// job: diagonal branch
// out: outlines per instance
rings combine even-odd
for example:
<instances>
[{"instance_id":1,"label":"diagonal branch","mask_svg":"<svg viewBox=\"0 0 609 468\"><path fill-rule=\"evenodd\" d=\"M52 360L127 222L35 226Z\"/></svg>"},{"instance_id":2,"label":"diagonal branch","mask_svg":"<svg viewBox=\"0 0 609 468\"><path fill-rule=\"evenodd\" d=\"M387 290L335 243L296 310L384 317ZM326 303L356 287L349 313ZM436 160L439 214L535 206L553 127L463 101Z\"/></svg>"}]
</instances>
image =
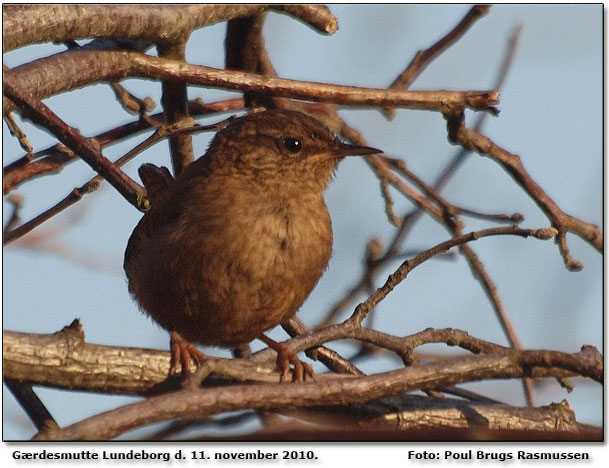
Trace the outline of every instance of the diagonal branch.
<instances>
[{"instance_id":1,"label":"diagonal branch","mask_svg":"<svg viewBox=\"0 0 609 468\"><path fill-rule=\"evenodd\" d=\"M73 189L65 198L55 205L29 221L6 233L3 238L3 244L5 245L21 237L59 213L81 200L83 196L98 189L103 179L101 175L97 175L80 187ZM215 124L205 126L195 125L193 127L193 122L183 119L171 126L166 126L160 127L149 137L117 160L113 165L119 167L125 164L138 154L169 135L198 132L199 131L216 130L220 128L224 125L225 121Z\"/></svg>"},{"instance_id":2,"label":"diagonal branch","mask_svg":"<svg viewBox=\"0 0 609 468\"><path fill-rule=\"evenodd\" d=\"M55 145L32 154L28 153L15 161L6 165L3 169L3 191L5 195L23 182L42 175L59 172L64 165L75 160L74 153L62 145ZM122 125L91 137L102 147L110 145L149 129L154 121L159 121L164 117L162 113L152 114L145 119L141 118L128 124ZM202 116L210 114L242 109L245 103L241 97L222 101L212 102L204 104L199 99L188 102L189 115Z\"/></svg>"},{"instance_id":3,"label":"diagonal branch","mask_svg":"<svg viewBox=\"0 0 609 468\"><path fill-rule=\"evenodd\" d=\"M62 142L76 153L97 172L112 184L126 200L140 210L144 211L148 209L146 197L142 189L123 172L119 169L75 129L65 123L44 104L30 93L22 88L9 76L5 75L3 81L5 94L21 108L24 114L34 122L46 128Z\"/></svg>"},{"instance_id":4,"label":"diagonal branch","mask_svg":"<svg viewBox=\"0 0 609 468\"><path fill-rule=\"evenodd\" d=\"M36 394L33 389L31 384L17 381L5 378L4 383L25 411L31 420L39 431L52 430L60 429L58 425L48 410Z\"/></svg>"},{"instance_id":5,"label":"diagonal branch","mask_svg":"<svg viewBox=\"0 0 609 468\"><path fill-rule=\"evenodd\" d=\"M487 236L511 234L524 237L533 236L539 239L546 240L551 238L556 235L556 230L551 228L534 230L522 229L517 226L512 226L508 227L499 227L476 231L456 237L441 243L432 248L421 253L412 259L406 261L392 274L388 278L384 285L365 301L358 305L350 319L348 319L360 324L367 314L397 286L415 268L433 256L447 251L451 248Z\"/></svg>"},{"instance_id":6,"label":"diagonal branch","mask_svg":"<svg viewBox=\"0 0 609 468\"><path fill-rule=\"evenodd\" d=\"M512 65L522 31L522 25L514 29L508 42L502 61L501 65L492 88L494 89L501 90L510 67ZM416 207L412 210L404 215L400 229L387 250L385 257L389 257L397 252L403 240L422 213L419 207ZM436 179L432 185L434 190L439 191L445 186L466 158L470 153L464 147L453 156L452 159ZM484 113L479 115L473 127L477 132L481 129L488 114Z\"/></svg>"},{"instance_id":7,"label":"diagonal branch","mask_svg":"<svg viewBox=\"0 0 609 468\"><path fill-rule=\"evenodd\" d=\"M449 137L451 141L462 146L467 149L489 157L499 163L521 186L537 204L548 217L558 232L559 238L559 247L567 268L572 271L580 270L583 266L580 262L571 258L565 242L561 240L567 232L572 232L588 242L600 252L603 248L603 234L596 225L586 222L565 213L546 193L533 179L525 169L519 156L511 153L500 147L487 137L465 126L464 117L462 112L446 115Z\"/></svg>"},{"instance_id":8,"label":"diagonal branch","mask_svg":"<svg viewBox=\"0 0 609 468\"><path fill-rule=\"evenodd\" d=\"M490 9L490 5L474 5L464 17L449 33L427 49L418 51L408 66L394 81L389 87L389 89L408 89L413 82L424 70L430 62L461 38L477 20L486 15ZM393 117L395 111L385 107L384 111L389 118Z\"/></svg>"}]
</instances>

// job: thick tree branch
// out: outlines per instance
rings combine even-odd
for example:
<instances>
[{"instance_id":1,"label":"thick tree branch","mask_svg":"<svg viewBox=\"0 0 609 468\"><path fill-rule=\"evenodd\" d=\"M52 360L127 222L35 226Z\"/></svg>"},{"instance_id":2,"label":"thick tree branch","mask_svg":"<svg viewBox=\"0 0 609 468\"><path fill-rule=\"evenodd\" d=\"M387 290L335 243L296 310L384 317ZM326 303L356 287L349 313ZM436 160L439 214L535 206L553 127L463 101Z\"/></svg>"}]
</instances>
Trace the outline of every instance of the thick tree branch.
<instances>
[{"instance_id":1,"label":"thick tree branch","mask_svg":"<svg viewBox=\"0 0 609 468\"><path fill-rule=\"evenodd\" d=\"M44 335L3 331L3 370L5 379L60 388L115 394L148 395L179 388L179 380L166 381L170 360L169 351L97 345L85 343L80 322L76 321L56 334ZM514 350L473 337L465 332L452 329L429 329L406 337L397 337L357 326L350 321L299 336L286 343L295 351L302 350L324 343L347 338L361 340L392 351L404 356L406 361L413 361L413 352L416 347L429 343L443 343L462 348L476 354L511 354ZM602 381L602 358L593 347L584 347L579 355L573 355L551 351L528 351L529 375L536 378L561 377L576 375L584 375ZM218 379L225 381L240 382L279 383L279 374L273 371L274 361L273 353L267 350L256 354L252 359L225 359L208 357L206 364L215 378L206 380L205 384L218 383ZM328 379L351 378L355 376L333 374L317 374L317 381L324 381Z\"/></svg>"},{"instance_id":2,"label":"thick tree branch","mask_svg":"<svg viewBox=\"0 0 609 468\"><path fill-rule=\"evenodd\" d=\"M264 75L267 74L263 69L261 58L263 56L267 58L262 31L266 15L264 12L253 16L228 21L225 42L225 68L229 70L236 70ZM245 101L249 107L260 107L271 108L276 107L274 103L274 99L267 95L258 93L245 93L244 97ZM276 76L274 69L270 76Z\"/></svg>"},{"instance_id":3,"label":"thick tree branch","mask_svg":"<svg viewBox=\"0 0 609 468\"><path fill-rule=\"evenodd\" d=\"M44 97L52 86L55 93L94 82L114 81L128 76L173 81L198 86L266 93L270 95L352 106L387 106L448 112L466 107L497 113L493 106L498 103L499 93L492 91L401 91L358 87L272 78L244 72L224 70L144 55L136 52L118 51L77 51L56 55L48 59L41 59L36 66L37 71L44 65L49 67L41 75L28 73L34 65L20 67L4 73L21 83L22 78L27 80L27 87L39 98ZM37 85L45 77L54 83L53 75L62 69L69 86L59 83L53 86L45 85L43 96ZM9 103L3 102L4 112L14 109ZM93 63L93 71L87 70L87 66Z\"/></svg>"},{"instance_id":4,"label":"thick tree branch","mask_svg":"<svg viewBox=\"0 0 609 468\"><path fill-rule=\"evenodd\" d=\"M584 424L576 424L565 429L534 429L528 426L537 424L536 419L525 419L511 413L506 419L527 428L519 429L504 427L493 429L476 425L474 418L472 427L451 427L422 425L403 429L377 427L373 428L363 428L344 424L339 427L317 427L308 423L284 425L247 435L235 435L223 437L213 437L205 435L188 439L199 442L205 441L240 442L264 441L275 442L281 441L316 442L321 440L331 442L361 441L366 442L376 441L381 442L396 441L409 442L422 441L420 442L466 441L478 443L484 441L542 442L577 441L587 442L604 440L603 428ZM466 419L471 413L463 414L457 410L453 416L431 410L426 410L423 417L420 412L414 416L420 420L429 418L450 424L451 419ZM541 410L547 412L546 419L550 424L561 426L566 422L557 415L553 416L556 406L551 405ZM394 419L400 419L404 417L402 413L395 415Z\"/></svg>"},{"instance_id":5,"label":"thick tree branch","mask_svg":"<svg viewBox=\"0 0 609 468\"><path fill-rule=\"evenodd\" d=\"M158 43L179 41L188 36L193 29L238 17L248 16L268 8L287 13L305 22L318 31L331 34L337 29L337 20L325 6L319 5L298 6L292 5L226 4L222 5L164 5L120 4L106 5L84 4L53 5L3 5L3 52L28 44L43 42L62 42L75 39L102 37L128 38L144 40Z\"/></svg>"},{"instance_id":6,"label":"thick tree branch","mask_svg":"<svg viewBox=\"0 0 609 468\"><path fill-rule=\"evenodd\" d=\"M156 422L183 417L199 418L228 411L247 409L266 409L284 406L295 407L305 407L325 405L362 403L416 389L425 390L447 385L489 378L517 378L528 374L532 365L558 364L578 359L577 355L565 355L552 360L546 354L541 360L536 352L514 351L509 354L496 354L450 359L424 366L412 367L376 375L306 383L279 385L273 384L233 385L230 392L223 388L186 389L149 398L145 400L94 416L60 430L38 433L37 440L106 440L117 436L127 430ZM582 372L601 379L594 367L583 365Z\"/></svg>"},{"instance_id":7,"label":"thick tree branch","mask_svg":"<svg viewBox=\"0 0 609 468\"><path fill-rule=\"evenodd\" d=\"M313 408L306 410L282 410L281 414L298 418L310 423L316 424L315 429L337 429L336 435L340 435L339 429L349 427L385 431L398 431L406 437L424 428L440 431L451 428L460 428L463 432L511 430L543 431L549 440L553 431L572 431L576 433L589 428L577 423L573 410L565 400L542 407L532 408L522 408L490 402L477 403L449 398L426 397L409 394L402 394L362 404L344 406ZM285 427L278 426L262 432L280 434ZM477 439L498 440L488 435ZM253 433L251 437L256 439L259 434ZM453 434L453 440L460 438ZM429 439L438 440L434 436Z\"/></svg>"}]
</instances>

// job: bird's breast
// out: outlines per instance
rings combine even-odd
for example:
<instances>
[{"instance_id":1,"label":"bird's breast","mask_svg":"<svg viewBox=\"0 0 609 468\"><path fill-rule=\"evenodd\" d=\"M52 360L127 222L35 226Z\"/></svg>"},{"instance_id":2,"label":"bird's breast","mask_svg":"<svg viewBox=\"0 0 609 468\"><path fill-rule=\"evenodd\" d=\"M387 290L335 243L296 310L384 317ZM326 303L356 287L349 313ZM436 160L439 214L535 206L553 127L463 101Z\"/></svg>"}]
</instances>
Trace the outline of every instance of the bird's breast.
<instances>
[{"instance_id":1,"label":"bird's breast","mask_svg":"<svg viewBox=\"0 0 609 468\"><path fill-rule=\"evenodd\" d=\"M273 276L283 276L286 281L311 283L309 276L315 276L314 285L328 263L332 248L332 232L329 214L321 197L287 200L274 200L252 209L255 220L243 227L248 237L248 248L241 251L253 257L251 260L261 273Z\"/></svg>"}]
</instances>

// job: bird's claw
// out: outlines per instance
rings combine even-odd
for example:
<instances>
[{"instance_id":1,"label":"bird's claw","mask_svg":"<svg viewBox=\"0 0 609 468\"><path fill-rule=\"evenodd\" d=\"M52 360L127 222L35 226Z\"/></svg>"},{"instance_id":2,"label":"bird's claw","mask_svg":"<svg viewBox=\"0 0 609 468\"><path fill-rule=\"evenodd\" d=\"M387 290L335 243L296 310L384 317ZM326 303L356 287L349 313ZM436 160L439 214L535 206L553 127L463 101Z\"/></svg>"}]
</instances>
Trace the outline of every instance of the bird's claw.
<instances>
[{"instance_id":1,"label":"bird's claw","mask_svg":"<svg viewBox=\"0 0 609 468\"><path fill-rule=\"evenodd\" d=\"M277 352L277 364L280 374L280 382L283 383L288 381L290 374L292 382L303 382L306 380L314 380L314 373L312 368L309 364L299 360L295 352L282 343L278 343L263 335L262 334L259 338ZM291 367L293 364L293 370Z\"/></svg>"},{"instance_id":2,"label":"bird's claw","mask_svg":"<svg viewBox=\"0 0 609 468\"><path fill-rule=\"evenodd\" d=\"M191 343L183 339L180 334L174 331L171 335L170 341L171 355L169 374L171 376L178 374L178 369L181 369L181 373L183 376L191 374L191 363L194 361L197 367L205 360L206 356Z\"/></svg>"}]
</instances>

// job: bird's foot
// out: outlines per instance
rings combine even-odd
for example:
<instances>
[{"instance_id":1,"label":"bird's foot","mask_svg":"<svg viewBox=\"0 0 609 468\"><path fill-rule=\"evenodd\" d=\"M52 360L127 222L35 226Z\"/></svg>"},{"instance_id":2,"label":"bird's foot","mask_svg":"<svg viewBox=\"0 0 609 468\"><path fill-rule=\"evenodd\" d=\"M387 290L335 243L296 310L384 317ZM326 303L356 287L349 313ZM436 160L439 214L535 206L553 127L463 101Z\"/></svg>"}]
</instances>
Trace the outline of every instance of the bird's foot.
<instances>
[{"instance_id":1,"label":"bird's foot","mask_svg":"<svg viewBox=\"0 0 609 468\"><path fill-rule=\"evenodd\" d=\"M185 340L181 336L178 332L171 332L170 341L171 357L169 375L172 376L178 373L178 368L181 368L181 375L187 375L191 373L191 363L194 361L197 367L205 360L206 356L191 343Z\"/></svg>"},{"instance_id":2,"label":"bird's foot","mask_svg":"<svg viewBox=\"0 0 609 468\"><path fill-rule=\"evenodd\" d=\"M282 343L278 343L264 335L260 335L259 339L266 343L271 348L277 352L277 366L280 372L280 382L286 382L291 372L293 382L302 382L306 380L314 380L314 373L312 368L309 364L299 360L295 352ZM294 365L293 370L290 366L290 364Z\"/></svg>"}]
</instances>

